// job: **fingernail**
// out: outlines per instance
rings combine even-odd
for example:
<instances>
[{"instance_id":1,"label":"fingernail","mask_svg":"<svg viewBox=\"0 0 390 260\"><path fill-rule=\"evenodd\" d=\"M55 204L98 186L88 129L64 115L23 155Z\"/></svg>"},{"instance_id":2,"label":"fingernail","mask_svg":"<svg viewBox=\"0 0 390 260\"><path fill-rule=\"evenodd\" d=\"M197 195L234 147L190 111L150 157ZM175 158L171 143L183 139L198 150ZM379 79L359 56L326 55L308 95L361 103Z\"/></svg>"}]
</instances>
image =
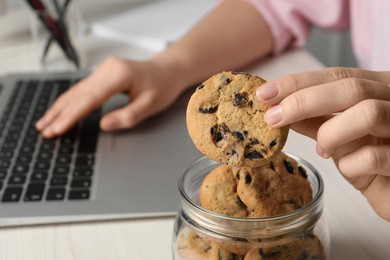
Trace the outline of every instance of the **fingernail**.
<instances>
[{"instance_id":1,"label":"fingernail","mask_svg":"<svg viewBox=\"0 0 390 260\"><path fill-rule=\"evenodd\" d=\"M317 143L316 146L316 151L318 155L325 159L331 158L330 157L330 155L323 150L321 146Z\"/></svg>"},{"instance_id":2,"label":"fingernail","mask_svg":"<svg viewBox=\"0 0 390 260\"><path fill-rule=\"evenodd\" d=\"M106 129L107 130L113 129L116 125L116 120L112 118L106 118L106 119L102 121L102 128Z\"/></svg>"},{"instance_id":3,"label":"fingernail","mask_svg":"<svg viewBox=\"0 0 390 260\"><path fill-rule=\"evenodd\" d=\"M52 130L55 134L59 134L63 132L64 126L61 124L57 124L53 126Z\"/></svg>"},{"instance_id":4,"label":"fingernail","mask_svg":"<svg viewBox=\"0 0 390 260\"><path fill-rule=\"evenodd\" d=\"M36 123L35 127L40 130L43 129L47 122L44 118L40 118L42 119L39 119Z\"/></svg>"},{"instance_id":5,"label":"fingernail","mask_svg":"<svg viewBox=\"0 0 390 260\"><path fill-rule=\"evenodd\" d=\"M267 111L266 112L264 116L264 119L268 124L273 125L281 121L282 117L282 110L280 105L278 105L271 108Z\"/></svg>"},{"instance_id":6,"label":"fingernail","mask_svg":"<svg viewBox=\"0 0 390 260\"><path fill-rule=\"evenodd\" d=\"M259 99L266 100L276 97L278 95L278 91L279 89L277 84L272 82L270 83L268 83L264 84L257 88L256 93L256 95Z\"/></svg>"},{"instance_id":7,"label":"fingernail","mask_svg":"<svg viewBox=\"0 0 390 260\"><path fill-rule=\"evenodd\" d=\"M49 128L45 129L42 133L42 134L45 138L49 138L52 137L53 133L52 128Z\"/></svg>"}]
</instances>

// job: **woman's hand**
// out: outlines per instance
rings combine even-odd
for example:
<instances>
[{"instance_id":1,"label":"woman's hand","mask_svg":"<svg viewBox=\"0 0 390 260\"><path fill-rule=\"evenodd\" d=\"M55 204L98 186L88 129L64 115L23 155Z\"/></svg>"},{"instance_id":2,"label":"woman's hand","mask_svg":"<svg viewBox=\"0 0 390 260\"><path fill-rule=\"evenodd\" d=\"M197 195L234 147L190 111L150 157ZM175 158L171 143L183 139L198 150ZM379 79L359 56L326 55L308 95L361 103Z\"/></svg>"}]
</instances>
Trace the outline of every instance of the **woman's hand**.
<instances>
[{"instance_id":1,"label":"woman's hand","mask_svg":"<svg viewBox=\"0 0 390 260\"><path fill-rule=\"evenodd\" d=\"M110 57L103 62L90 76L80 82L58 98L41 119L37 122L36 127L47 139L64 133L80 120L85 117L94 110L106 102L109 98L118 93L123 92L128 93L130 101L128 105L109 113L102 118L100 124L101 129L106 131L130 128L134 126L146 118L163 110L173 103L183 89L179 87L178 76L173 77L174 70L169 70L168 66L160 64L154 61L142 62L129 61L115 57Z\"/></svg>"},{"instance_id":2,"label":"woman's hand","mask_svg":"<svg viewBox=\"0 0 390 260\"><path fill-rule=\"evenodd\" d=\"M390 222L390 72L378 72L349 68L331 68L323 70L291 75L271 82L257 89L257 97L274 106L265 115L265 120L270 124L276 127L291 125L291 128L305 135L317 140L317 153L324 158L332 157L343 176L357 189L361 191L375 211L383 218Z\"/></svg>"}]
</instances>

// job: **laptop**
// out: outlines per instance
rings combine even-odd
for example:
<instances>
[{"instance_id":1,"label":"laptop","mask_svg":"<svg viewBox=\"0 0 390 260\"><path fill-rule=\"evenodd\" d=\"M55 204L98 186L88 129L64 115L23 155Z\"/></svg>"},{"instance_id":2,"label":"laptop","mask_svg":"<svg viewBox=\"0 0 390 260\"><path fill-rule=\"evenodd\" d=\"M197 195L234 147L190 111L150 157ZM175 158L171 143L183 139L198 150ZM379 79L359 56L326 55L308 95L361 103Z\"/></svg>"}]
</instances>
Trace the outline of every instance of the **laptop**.
<instances>
[{"instance_id":1,"label":"laptop","mask_svg":"<svg viewBox=\"0 0 390 260\"><path fill-rule=\"evenodd\" d=\"M120 94L112 98L102 107L95 111L64 135L54 139L45 139L35 130L34 125L56 98L66 91L79 80L87 76L86 72L20 74L6 75L0 79L0 226L7 226L86 221L149 217L175 216L179 201L178 180L187 167L196 159L201 156L188 136L185 121L185 109L191 93L186 93L168 110L145 121L133 129L117 132L106 133L99 131L99 119L104 114L127 103L128 96Z\"/></svg>"}]
</instances>

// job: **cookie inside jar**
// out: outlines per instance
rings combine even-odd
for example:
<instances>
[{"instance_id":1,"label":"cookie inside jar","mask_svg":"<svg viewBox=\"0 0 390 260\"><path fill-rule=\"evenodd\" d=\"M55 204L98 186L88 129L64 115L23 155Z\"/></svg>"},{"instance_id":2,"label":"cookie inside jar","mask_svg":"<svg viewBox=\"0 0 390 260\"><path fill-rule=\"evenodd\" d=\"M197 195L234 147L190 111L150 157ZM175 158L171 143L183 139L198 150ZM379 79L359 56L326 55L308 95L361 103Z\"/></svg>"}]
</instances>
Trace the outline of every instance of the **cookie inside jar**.
<instances>
[{"instance_id":1,"label":"cookie inside jar","mask_svg":"<svg viewBox=\"0 0 390 260\"><path fill-rule=\"evenodd\" d=\"M270 163L248 174L249 169L235 168L221 164L203 157L190 166L179 183L182 199L175 223L173 250L175 259L244 259L248 260L261 259L326 259L329 249L329 237L326 224L322 218L322 202L323 186L322 179L312 166L299 158L282 153ZM275 195L257 192L251 185L260 180L265 183L262 187ZM295 192L284 193L283 187L293 181L297 182ZM241 189L247 189L246 193L240 195ZM264 175L262 179L252 174Z\"/></svg>"}]
</instances>

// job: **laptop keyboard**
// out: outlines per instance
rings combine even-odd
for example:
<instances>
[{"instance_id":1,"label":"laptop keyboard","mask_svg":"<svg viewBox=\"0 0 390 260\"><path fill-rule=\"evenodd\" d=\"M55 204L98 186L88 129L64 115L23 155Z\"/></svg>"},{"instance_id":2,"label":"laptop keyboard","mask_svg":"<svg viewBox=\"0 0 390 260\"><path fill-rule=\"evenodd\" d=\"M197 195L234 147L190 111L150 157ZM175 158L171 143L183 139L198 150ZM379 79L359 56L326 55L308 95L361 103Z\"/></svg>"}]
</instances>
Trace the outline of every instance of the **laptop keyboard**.
<instances>
[{"instance_id":1,"label":"laptop keyboard","mask_svg":"<svg viewBox=\"0 0 390 260\"><path fill-rule=\"evenodd\" d=\"M98 133L101 110L97 110L64 135L54 139L44 139L35 128L35 123L44 113L52 102L69 88L74 82L67 80L52 80L46 81L30 80L17 82L10 99L0 119L0 194L2 203L50 201L85 200L90 199L93 182L93 174Z\"/></svg>"}]
</instances>

